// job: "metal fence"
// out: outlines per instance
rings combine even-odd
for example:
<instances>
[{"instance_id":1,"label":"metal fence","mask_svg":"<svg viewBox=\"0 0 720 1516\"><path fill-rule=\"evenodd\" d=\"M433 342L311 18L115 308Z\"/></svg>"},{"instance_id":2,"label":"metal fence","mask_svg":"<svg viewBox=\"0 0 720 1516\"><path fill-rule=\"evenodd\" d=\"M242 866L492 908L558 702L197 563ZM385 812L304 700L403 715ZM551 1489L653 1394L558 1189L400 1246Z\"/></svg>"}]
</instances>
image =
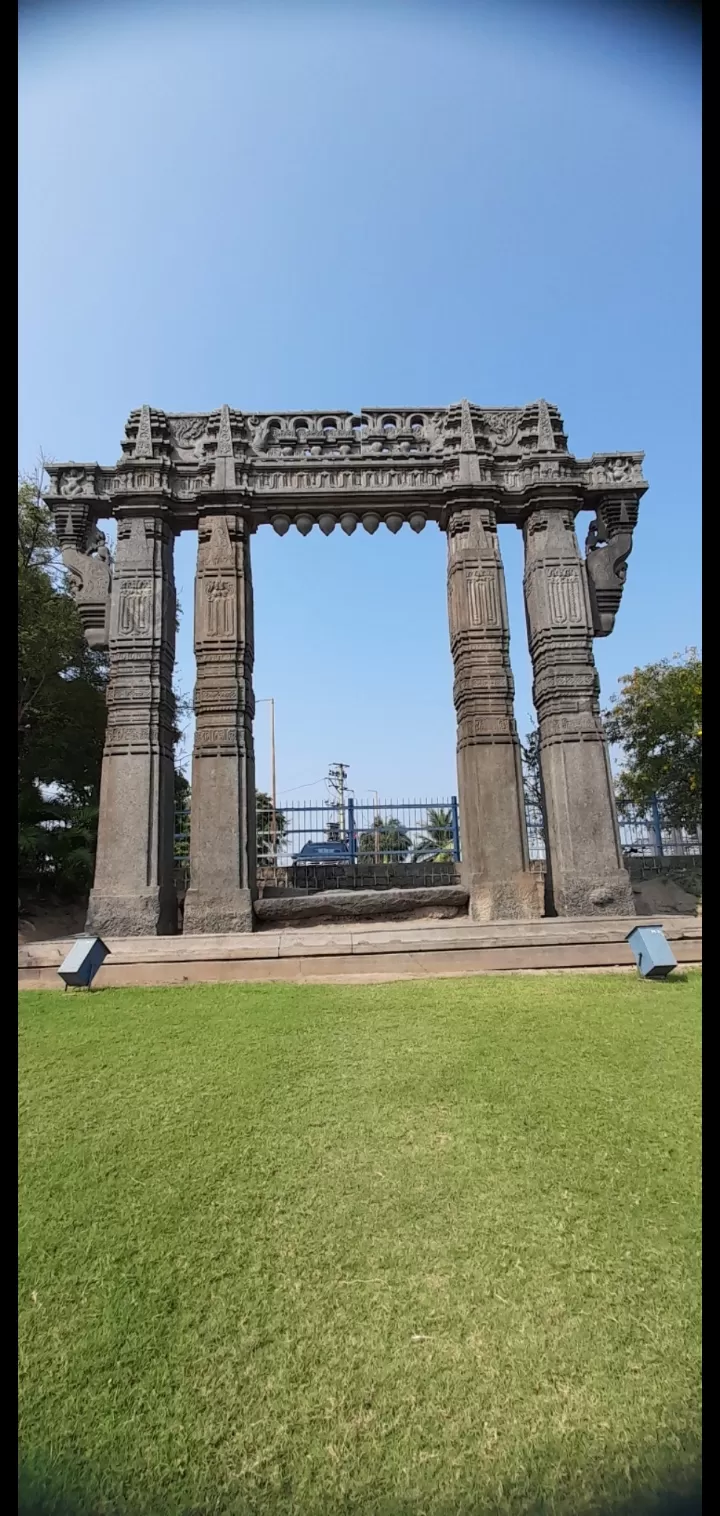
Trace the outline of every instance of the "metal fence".
<instances>
[{"instance_id":1,"label":"metal fence","mask_svg":"<svg viewBox=\"0 0 720 1516\"><path fill-rule=\"evenodd\" d=\"M391 865L414 863L457 863L460 859L458 803L456 798L420 801L361 801L349 796L344 802L330 801L318 804L295 804L278 809L273 836L272 815L268 808L258 811L257 856L259 866L283 867L321 859L323 855L335 863Z\"/></svg>"},{"instance_id":2,"label":"metal fence","mask_svg":"<svg viewBox=\"0 0 720 1516\"><path fill-rule=\"evenodd\" d=\"M350 796L343 802L286 805L273 814L266 796L259 800L257 815L257 861L259 869L293 869L296 873L305 866L352 865L359 867L396 867L400 865L454 865L461 860L458 800L453 796L443 800L403 801L357 800ZM677 857L702 856L702 832L665 827L656 804L648 815L626 814L620 818L621 845L625 856ZM544 824L541 809L529 800L526 813L530 859L538 864L546 861ZM189 808L183 807L175 813L175 865L186 874L189 867Z\"/></svg>"},{"instance_id":3,"label":"metal fence","mask_svg":"<svg viewBox=\"0 0 720 1516\"><path fill-rule=\"evenodd\" d=\"M653 805L648 816L641 813L629 813L622 816L619 823L623 854L653 857L697 857L702 855L702 829L698 828L694 831L667 827L661 816L658 806Z\"/></svg>"},{"instance_id":4,"label":"metal fence","mask_svg":"<svg viewBox=\"0 0 720 1516\"><path fill-rule=\"evenodd\" d=\"M625 813L619 817L619 828L622 851L626 857L639 856L661 858L702 856L702 832L700 828L695 831L672 828L665 825L660 814L659 807L655 803L647 815L640 812ZM526 808L527 829L530 857L533 861L544 862L546 858L545 831L541 809L529 802Z\"/></svg>"}]
</instances>

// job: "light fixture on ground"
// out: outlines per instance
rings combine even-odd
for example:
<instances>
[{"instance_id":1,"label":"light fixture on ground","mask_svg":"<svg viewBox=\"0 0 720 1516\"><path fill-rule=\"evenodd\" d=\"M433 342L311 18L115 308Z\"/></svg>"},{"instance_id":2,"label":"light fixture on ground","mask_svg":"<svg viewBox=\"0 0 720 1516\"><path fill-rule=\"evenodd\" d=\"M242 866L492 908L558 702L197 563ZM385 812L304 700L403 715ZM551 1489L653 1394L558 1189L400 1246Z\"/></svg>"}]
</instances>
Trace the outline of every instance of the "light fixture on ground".
<instances>
[{"instance_id":1,"label":"light fixture on ground","mask_svg":"<svg viewBox=\"0 0 720 1516\"><path fill-rule=\"evenodd\" d=\"M660 925L636 926L626 938L636 960L640 976L653 979L666 978L678 964Z\"/></svg>"},{"instance_id":2,"label":"light fixture on ground","mask_svg":"<svg viewBox=\"0 0 720 1516\"><path fill-rule=\"evenodd\" d=\"M67 987L90 988L96 974L110 951L100 937L82 936L77 939L58 970L59 976Z\"/></svg>"}]
</instances>

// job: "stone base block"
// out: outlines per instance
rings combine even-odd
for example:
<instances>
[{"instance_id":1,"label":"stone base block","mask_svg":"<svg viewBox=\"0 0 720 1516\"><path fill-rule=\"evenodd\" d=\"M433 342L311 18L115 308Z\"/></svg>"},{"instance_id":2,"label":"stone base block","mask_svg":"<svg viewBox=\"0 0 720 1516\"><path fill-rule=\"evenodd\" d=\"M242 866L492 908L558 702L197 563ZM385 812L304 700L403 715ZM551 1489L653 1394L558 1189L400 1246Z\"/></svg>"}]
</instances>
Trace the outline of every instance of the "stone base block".
<instances>
[{"instance_id":1,"label":"stone base block","mask_svg":"<svg viewBox=\"0 0 720 1516\"><path fill-rule=\"evenodd\" d=\"M527 871L499 879L490 879L477 873L467 876L467 886L469 894L469 914L471 920L480 923L513 920L529 920L541 918L544 913L544 886L542 874L531 871Z\"/></svg>"},{"instance_id":2,"label":"stone base block","mask_svg":"<svg viewBox=\"0 0 720 1516\"><path fill-rule=\"evenodd\" d=\"M626 871L622 869L608 873L589 876L570 873L554 874L551 882L552 900L556 915L564 917L582 917L601 916L618 917L635 915L635 907L630 879Z\"/></svg>"},{"instance_id":3,"label":"stone base block","mask_svg":"<svg viewBox=\"0 0 720 1516\"><path fill-rule=\"evenodd\" d=\"M133 895L114 895L93 890L90 895L85 931L104 937L164 936L176 934L178 921L176 896L174 890L156 888L148 889Z\"/></svg>"},{"instance_id":4,"label":"stone base block","mask_svg":"<svg viewBox=\"0 0 720 1516\"><path fill-rule=\"evenodd\" d=\"M348 890L331 889L313 894L292 894L261 898L254 903L254 915L260 923L288 927L313 923L343 923L410 920L418 917L445 920L465 916L468 908L468 893L462 886L431 886L400 889Z\"/></svg>"},{"instance_id":5,"label":"stone base block","mask_svg":"<svg viewBox=\"0 0 720 1516\"><path fill-rule=\"evenodd\" d=\"M185 897L183 916L183 935L196 935L226 933L246 933L252 931L254 922L251 890L236 890L219 897L213 897L191 886Z\"/></svg>"}]
</instances>

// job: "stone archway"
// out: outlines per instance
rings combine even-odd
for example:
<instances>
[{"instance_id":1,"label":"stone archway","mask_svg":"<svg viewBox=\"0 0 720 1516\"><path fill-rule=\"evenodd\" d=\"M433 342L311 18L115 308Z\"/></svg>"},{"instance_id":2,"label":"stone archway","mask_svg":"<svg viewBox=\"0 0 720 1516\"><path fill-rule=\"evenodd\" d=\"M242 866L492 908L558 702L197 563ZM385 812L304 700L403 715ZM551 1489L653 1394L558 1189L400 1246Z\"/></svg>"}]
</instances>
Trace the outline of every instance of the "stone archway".
<instances>
[{"instance_id":1,"label":"stone archway","mask_svg":"<svg viewBox=\"0 0 720 1516\"><path fill-rule=\"evenodd\" d=\"M557 915L632 914L632 894L622 860L592 641L611 632L620 602L644 483L641 453L572 456L557 409L543 401L521 408L480 408L466 401L446 408L251 415L225 407L206 415L177 415L142 407L127 420L121 458L114 467L74 463L50 465L47 495L89 643L110 649L110 681L95 880L87 929L117 936L174 931L172 685L175 635L174 536L182 530L199 530L195 606L196 687L190 882L184 928L194 932L251 930L255 884L251 535L260 527L320 531L439 526L448 536L448 601L458 739L458 777L465 876L474 920L530 919L543 914L537 876L529 867L519 744L514 715L504 572L497 537L498 522L518 525L525 543L525 600L539 729L552 900ZM97 521L115 517L119 536L112 574ZM595 512L583 559L574 530L577 515Z\"/></svg>"}]
</instances>

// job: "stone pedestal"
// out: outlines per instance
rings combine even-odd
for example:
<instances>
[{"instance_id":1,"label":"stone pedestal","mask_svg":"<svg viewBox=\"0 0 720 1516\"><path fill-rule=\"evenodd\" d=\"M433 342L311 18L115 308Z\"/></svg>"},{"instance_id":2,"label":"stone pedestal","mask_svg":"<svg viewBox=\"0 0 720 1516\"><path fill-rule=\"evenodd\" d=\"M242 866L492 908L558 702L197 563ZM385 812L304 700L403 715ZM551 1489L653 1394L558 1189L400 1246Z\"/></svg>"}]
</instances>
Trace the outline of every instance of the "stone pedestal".
<instances>
[{"instance_id":1,"label":"stone pedestal","mask_svg":"<svg viewBox=\"0 0 720 1516\"><path fill-rule=\"evenodd\" d=\"M252 690L253 642L253 607L248 528L239 515L225 514L220 507L201 513L195 603L195 646L197 665L195 700L196 723L191 792L190 883L184 906L184 933L251 932L253 925L252 904L256 894L255 792L253 733L254 700Z\"/></svg>"},{"instance_id":2,"label":"stone pedestal","mask_svg":"<svg viewBox=\"0 0 720 1516\"><path fill-rule=\"evenodd\" d=\"M634 915L630 878L623 866L608 752L599 713L599 682L592 651L592 618L586 577L575 534L572 501L559 502L533 510L524 524L525 560L525 601L534 678L533 693L539 724L541 772L546 816L549 887L554 910L558 916Z\"/></svg>"},{"instance_id":3,"label":"stone pedestal","mask_svg":"<svg viewBox=\"0 0 720 1516\"><path fill-rule=\"evenodd\" d=\"M122 936L174 933L177 929L177 905L173 882L174 790L172 676L174 659L176 607L173 574L173 533L161 506L146 502L135 508L118 507L118 539L112 586L109 635L110 663L107 730L103 761L95 877L89 904L87 930L99 935Z\"/></svg>"},{"instance_id":4,"label":"stone pedestal","mask_svg":"<svg viewBox=\"0 0 720 1516\"><path fill-rule=\"evenodd\" d=\"M509 632L504 577L492 504L457 506L448 517L448 596L451 648L455 670L454 699L457 716L457 756L463 880L469 890L471 919L483 922L506 919L530 919L542 915L542 880L529 866L520 748L513 711L514 689L509 656Z\"/></svg>"}]
</instances>

